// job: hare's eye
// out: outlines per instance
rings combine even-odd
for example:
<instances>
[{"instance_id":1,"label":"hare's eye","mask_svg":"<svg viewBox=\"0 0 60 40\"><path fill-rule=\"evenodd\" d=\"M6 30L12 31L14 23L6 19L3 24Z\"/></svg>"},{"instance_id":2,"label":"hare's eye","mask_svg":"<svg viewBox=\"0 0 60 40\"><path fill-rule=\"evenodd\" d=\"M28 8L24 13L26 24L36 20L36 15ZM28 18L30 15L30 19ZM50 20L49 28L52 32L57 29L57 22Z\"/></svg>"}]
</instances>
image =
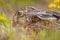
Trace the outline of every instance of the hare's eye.
<instances>
[{"instance_id":1,"label":"hare's eye","mask_svg":"<svg viewBox=\"0 0 60 40\"><path fill-rule=\"evenodd\" d=\"M23 12L18 12L18 16L22 17L23 16Z\"/></svg>"}]
</instances>

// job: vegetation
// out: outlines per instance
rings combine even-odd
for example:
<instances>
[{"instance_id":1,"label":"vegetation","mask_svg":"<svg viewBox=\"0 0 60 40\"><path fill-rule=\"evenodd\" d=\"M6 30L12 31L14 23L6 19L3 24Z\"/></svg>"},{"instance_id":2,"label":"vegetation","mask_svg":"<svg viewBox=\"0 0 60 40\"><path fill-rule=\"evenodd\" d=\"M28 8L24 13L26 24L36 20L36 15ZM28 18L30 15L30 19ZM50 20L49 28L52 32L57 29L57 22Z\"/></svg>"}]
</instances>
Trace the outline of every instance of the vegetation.
<instances>
[{"instance_id":1,"label":"vegetation","mask_svg":"<svg viewBox=\"0 0 60 40\"><path fill-rule=\"evenodd\" d=\"M0 9L2 11L2 13L0 13L0 32L2 33L0 34L2 38L0 40L3 40L2 38L4 38L4 35L7 39L4 39L4 40L34 40L36 38L36 40L60 40L60 30L55 30L55 28L53 26L50 25L52 28L50 29L50 31L49 31L50 35L48 35L48 31L44 29L40 31L37 33L32 31L32 29L31 32L32 32L32 37L30 37L26 34L26 29L23 28L21 28L17 30L17 29L14 28L14 27L12 27L12 22L10 18L7 17L5 13L7 12L7 13L12 13L12 14L15 13L16 10L20 10L21 7L23 7L23 6L36 6L39 5L39 3L41 0L0 0ZM56 4L55 3L59 1L54 1L55 2L54 4L52 4L56 10L56 11L60 13L60 6L58 5L59 7L58 8L57 7L55 8ZM49 7L51 10L52 8L50 8L50 6ZM48 26L49 26L47 23L46 24ZM44 0L42 2L44 2ZM45 2L46 3L46 2ZM50 4L51 5L51 4ZM48 5L47 5L48 6ZM39 6L40 7L40 6ZM60 21L59 21L60 22ZM53 25L53 24L52 24ZM18 31L19 31L19 32ZM18 32L18 33L17 32ZM7 37L6 36L7 36Z\"/></svg>"}]
</instances>

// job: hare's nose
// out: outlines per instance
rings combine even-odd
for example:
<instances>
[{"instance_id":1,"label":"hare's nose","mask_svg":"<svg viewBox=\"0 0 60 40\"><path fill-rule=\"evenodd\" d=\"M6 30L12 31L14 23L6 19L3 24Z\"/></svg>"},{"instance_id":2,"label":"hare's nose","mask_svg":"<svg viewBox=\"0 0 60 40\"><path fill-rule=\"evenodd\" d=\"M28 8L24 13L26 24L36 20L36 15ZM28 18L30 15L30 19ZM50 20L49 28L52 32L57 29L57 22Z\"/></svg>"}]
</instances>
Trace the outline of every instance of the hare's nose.
<instances>
[{"instance_id":1,"label":"hare's nose","mask_svg":"<svg viewBox=\"0 0 60 40\"><path fill-rule=\"evenodd\" d=\"M56 20L59 20L59 16L55 15L52 15L56 18L58 19Z\"/></svg>"}]
</instances>

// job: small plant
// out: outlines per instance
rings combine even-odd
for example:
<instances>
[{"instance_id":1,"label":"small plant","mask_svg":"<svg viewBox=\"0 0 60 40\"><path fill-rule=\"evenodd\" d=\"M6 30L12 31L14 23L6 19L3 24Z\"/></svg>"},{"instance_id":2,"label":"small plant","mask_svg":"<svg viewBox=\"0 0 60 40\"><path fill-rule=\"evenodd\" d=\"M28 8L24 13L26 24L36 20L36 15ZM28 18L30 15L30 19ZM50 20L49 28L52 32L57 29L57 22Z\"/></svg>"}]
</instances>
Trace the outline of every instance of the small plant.
<instances>
[{"instance_id":1,"label":"small plant","mask_svg":"<svg viewBox=\"0 0 60 40\"><path fill-rule=\"evenodd\" d=\"M14 32L13 34L12 30L12 26L11 21L9 18L8 19L4 13L1 13L0 16L0 28L1 28L3 32L7 32L7 33L9 40L12 40ZM3 26L2 27L2 25L3 25ZM7 38L7 40L8 40L8 39Z\"/></svg>"}]
</instances>

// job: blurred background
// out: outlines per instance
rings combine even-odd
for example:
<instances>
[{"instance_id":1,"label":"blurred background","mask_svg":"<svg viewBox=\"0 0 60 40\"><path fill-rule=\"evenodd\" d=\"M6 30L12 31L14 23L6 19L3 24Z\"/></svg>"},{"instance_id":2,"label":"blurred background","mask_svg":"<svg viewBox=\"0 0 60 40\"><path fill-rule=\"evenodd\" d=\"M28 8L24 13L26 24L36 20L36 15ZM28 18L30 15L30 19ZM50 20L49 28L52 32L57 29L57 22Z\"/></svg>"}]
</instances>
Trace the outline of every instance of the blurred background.
<instances>
[{"instance_id":1,"label":"blurred background","mask_svg":"<svg viewBox=\"0 0 60 40\"><path fill-rule=\"evenodd\" d=\"M0 12L4 11L6 13L8 14L6 15L10 14L10 15L14 13L15 13L16 10L20 10L20 8L27 6L32 6L37 8L43 11L46 10L48 10L48 3L49 5L52 1L53 3L53 0L0 0Z\"/></svg>"},{"instance_id":2,"label":"blurred background","mask_svg":"<svg viewBox=\"0 0 60 40\"><path fill-rule=\"evenodd\" d=\"M41 11L53 9L55 11L59 12L60 14L59 10L60 12L60 6L57 5L59 5L60 5L60 1L58 0L0 0L0 12L4 11L4 12L8 14L9 13L10 14L11 12L11 14L15 13L16 10L20 10L22 8L26 6L30 6L35 7L41 10ZM51 8L49 9L48 7L50 3L51 5L50 6ZM59 8L55 7L58 6L58 7ZM54 7L52 7L52 6L53 6Z\"/></svg>"}]
</instances>

